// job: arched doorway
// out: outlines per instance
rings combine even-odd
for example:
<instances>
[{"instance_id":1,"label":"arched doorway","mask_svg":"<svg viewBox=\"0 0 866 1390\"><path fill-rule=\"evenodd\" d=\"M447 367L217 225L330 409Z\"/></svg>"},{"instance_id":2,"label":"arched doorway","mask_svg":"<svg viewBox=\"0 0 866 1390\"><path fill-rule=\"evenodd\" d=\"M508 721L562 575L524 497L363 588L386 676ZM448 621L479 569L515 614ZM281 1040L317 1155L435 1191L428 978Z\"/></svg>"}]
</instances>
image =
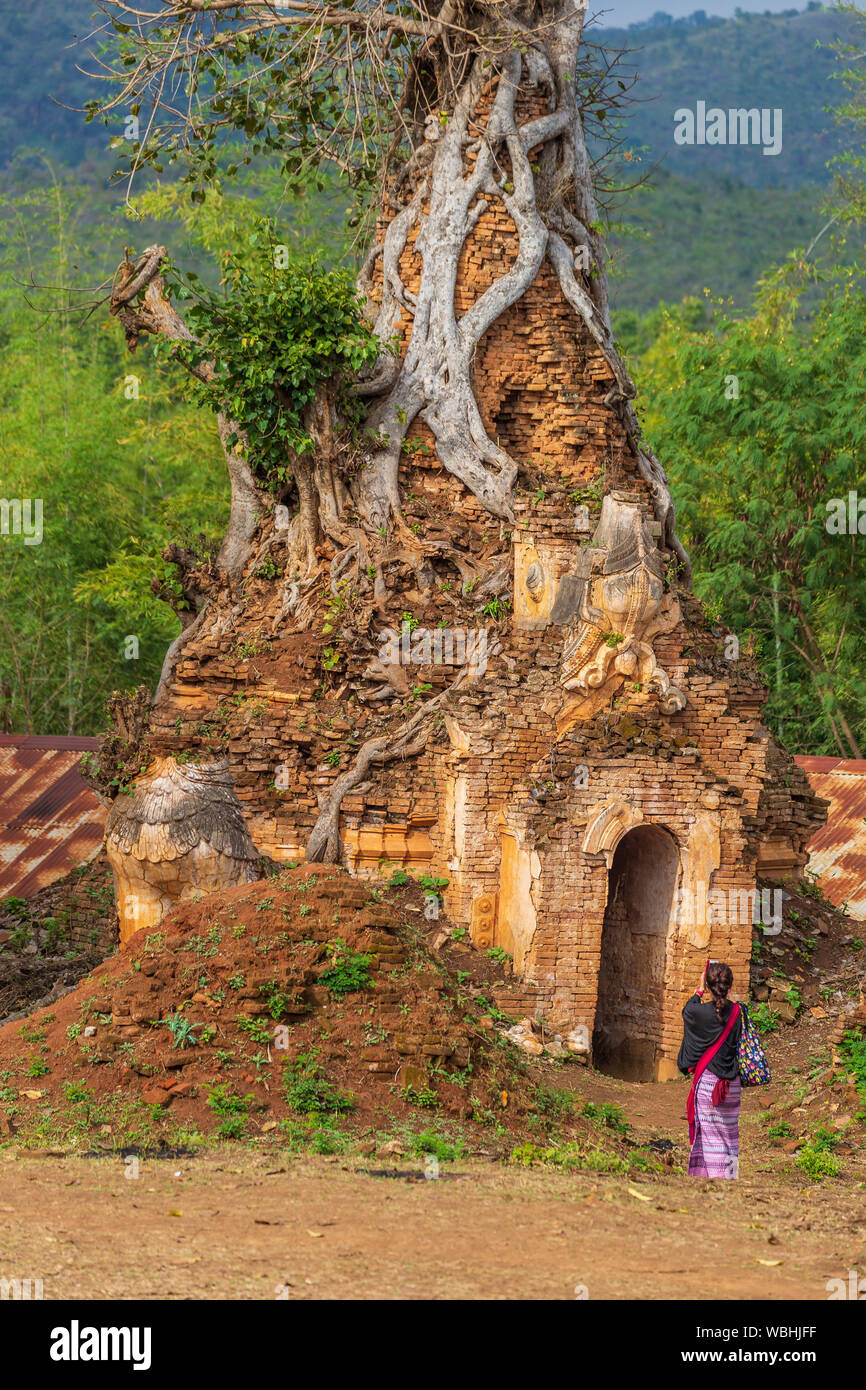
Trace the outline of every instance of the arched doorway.
<instances>
[{"instance_id":1,"label":"arched doorway","mask_svg":"<svg viewBox=\"0 0 866 1390\"><path fill-rule=\"evenodd\" d=\"M597 1004L593 1036L593 1064L598 1070L632 1082L652 1080L661 1039L666 940L680 861L675 839L661 827L642 825L627 832L616 847L608 878L608 895L602 935Z\"/></svg>"}]
</instances>

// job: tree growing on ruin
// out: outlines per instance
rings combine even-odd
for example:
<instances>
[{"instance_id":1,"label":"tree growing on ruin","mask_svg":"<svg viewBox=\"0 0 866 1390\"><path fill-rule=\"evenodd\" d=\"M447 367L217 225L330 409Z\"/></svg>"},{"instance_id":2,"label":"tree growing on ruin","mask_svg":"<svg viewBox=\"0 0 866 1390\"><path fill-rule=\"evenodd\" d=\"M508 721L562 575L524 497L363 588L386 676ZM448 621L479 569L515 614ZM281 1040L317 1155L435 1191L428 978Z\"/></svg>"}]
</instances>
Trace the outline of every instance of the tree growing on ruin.
<instances>
[{"instance_id":1,"label":"tree growing on ruin","mask_svg":"<svg viewBox=\"0 0 866 1390\"><path fill-rule=\"evenodd\" d=\"M128 175L177 164L196 201L216 178L231 180L241 162L279 159L288 191L302 189L330 165L355 188L364 254L356 285L345 273L290 265L264 226L260 261L232 257L225 268L226 294L178 288L167 249L156 245L126 256L112 287L111 305L133 350L143 334L166 344L217 414L232 490L231 516L219 554L207 564L180 552L172 556L184 578L180 633L168 653L154 704L164 699L181 653L207 622L216 588L227 586L239 602L243 574L260 570L280 517L285 522L280 618L311 629L348 574L369 617L387 613L395 562L413 572L418 591L429 594L436 567L448 563L463 583L497 604L509 581L502 548L480 569L455 535L444 537L407 524L399 470L423 426L450 477L474 496L501 535L514 524L516 495L539 487L530 460L512 455L484 423L473 384L473 360L490 327L525 295L545 263L611 374L604 405L620 423L652 501L661 549L687 587L689 560L676 534L674 506L663 468L642 438L632 404L635 389L612 338L597 187L601 177L587 149L588 129L603 126L628 92L612 61L583 42L586 0L444 0L440 3L365 0L341 6L305 0L255 0L241 7L224 0L172 0L150 13L122 0L102 0L116 40L102 67L110 95L89 114L133 121ZM314 858L338 859L340 800L375 764L422 749L447 691L398 705L387 731L366 741L326 795L306 852ZM492 204L504 209L518 237L516 253L466 309L454 307L458 268L475 225ZM420 267L416 285L405 284L400 262L410 245Z\"/></svg>"}]
</instances>

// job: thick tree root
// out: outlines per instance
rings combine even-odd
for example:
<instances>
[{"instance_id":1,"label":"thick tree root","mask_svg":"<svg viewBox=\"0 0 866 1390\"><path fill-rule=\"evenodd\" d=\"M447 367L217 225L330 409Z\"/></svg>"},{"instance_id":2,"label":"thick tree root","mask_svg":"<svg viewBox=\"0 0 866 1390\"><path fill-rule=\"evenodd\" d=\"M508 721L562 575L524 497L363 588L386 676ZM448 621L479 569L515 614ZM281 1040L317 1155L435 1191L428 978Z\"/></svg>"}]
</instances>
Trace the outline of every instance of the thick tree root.
<instances>
[{"instance_id":1,"label":"thick tree root","mask_svg":"<svg viewBox=\"0 0 866 1390\"><path fill-rule=\"evenodd\" d=\"M351 790L365 780L372 765L382 765L397 758L412 757L424 750L431 731L430 721L433 714L465 682L470 668L464 667L448 688L425 702L402 728L368 740L362 745L351 768L337 777L322 806L306 847L306 859L312 862L340 863L342 856L342 845L339 828L342 801Z\"/></svg>"},{"instance_id":2,"label":"thick tree root","mask_svg":"<svg viewBox=\"0 0 866 1390\"><path fill-rule=\"evenodd\" d=\"M435 120L427 123L424 143L414 150L391 192L406 184L408 170L424 171L410 199L390 221L383 241L368 254L359 282L369 298L372 267L382 260L382 296L374 327L383 344L393 341L405 310L413 321L402 363L385 351L358 392L383 398L368 420L383 442L363 472L355 500L370 531L400 522L399 469L403 441L414 419L420 417L433 432L440 461L497 517L512 520L512 493L519 465L486 434L471 385L471 363L478 344L496 319L528 291L546 255L556 273L563 295L601 350L615 380L606 402L620 413L643 476L651 487L656 518L662 523L663 539L689 573L688 559L673 530L674 508L663 468L641 443L638 422L628 403L636 391L614 345L610 327L604 271L585 140L573 82L585 8L579 4L545 28L544 36L528 36L523 53L514 49L497 59L475 56L443 129ZM518 252L513 263L458 320L453 297L460 254L477 221L494 197L503 203L518 232ZM521 84L547 93L548 112L517 126L514 109ZM414 225L420 225L414 248L422 263L418 290L413 295L401 281L400 260ZM477 112L483 89L493 78L498 83L485 128L479 132ZM594 265L586 282L576 266L576 251L589 247ZM572 189L578 211L566 206L559 189ZM544 183L548 204L545 218L540 208L537 185ZM548 173L536 180L543 159Z\"/></svg>"}]
</instances>

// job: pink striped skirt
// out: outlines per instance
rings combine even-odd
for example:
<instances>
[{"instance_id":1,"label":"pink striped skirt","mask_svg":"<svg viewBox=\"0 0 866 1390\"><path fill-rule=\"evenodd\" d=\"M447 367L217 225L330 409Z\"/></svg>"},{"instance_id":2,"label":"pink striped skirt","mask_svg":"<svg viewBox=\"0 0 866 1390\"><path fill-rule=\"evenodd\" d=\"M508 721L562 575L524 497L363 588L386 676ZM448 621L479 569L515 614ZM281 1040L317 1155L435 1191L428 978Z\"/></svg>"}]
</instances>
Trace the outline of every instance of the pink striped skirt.
<instances>
[{"instance_id":1,"label":"pink striped skirt","mask_svg":"<svg viewBox=\"0 0 866 1390\"><path fill-rule=\"evenodd\" d=\"M690 1176L711 1178L734 1179L738 1177L739 1134L738 1130L741 1093L740 1078L730 1081L727 1097L717 1106L712 1105L712 1093L718 1079L707 1068L697 1086L695 1100L695 1139L691 1149L688 1170Z\"/></svg>"}]
</instances>

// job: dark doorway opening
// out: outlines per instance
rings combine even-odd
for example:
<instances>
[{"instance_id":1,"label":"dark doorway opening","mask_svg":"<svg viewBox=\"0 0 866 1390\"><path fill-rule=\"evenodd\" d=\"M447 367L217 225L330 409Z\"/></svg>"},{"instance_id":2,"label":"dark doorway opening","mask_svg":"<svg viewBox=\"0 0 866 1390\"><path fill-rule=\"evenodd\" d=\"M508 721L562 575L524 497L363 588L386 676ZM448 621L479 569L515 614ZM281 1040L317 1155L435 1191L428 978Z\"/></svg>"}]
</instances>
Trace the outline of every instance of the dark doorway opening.
<instances>
[{"instance_id":1,"label":"dark doorway opening","mask_svg":"<svg viewBox=\"0 0 866 1390\"><path fill-rule=\"evenodd\" d=\"M608 893L602 936L597 1005L593 1037L593 1064L599 1071L630 1081L653 1080L661 1042L666 940L679 866L677 843L667 831L655 826L638 826L627 833L617 846L609 872Z\"/></svg>"}]
</instances>

